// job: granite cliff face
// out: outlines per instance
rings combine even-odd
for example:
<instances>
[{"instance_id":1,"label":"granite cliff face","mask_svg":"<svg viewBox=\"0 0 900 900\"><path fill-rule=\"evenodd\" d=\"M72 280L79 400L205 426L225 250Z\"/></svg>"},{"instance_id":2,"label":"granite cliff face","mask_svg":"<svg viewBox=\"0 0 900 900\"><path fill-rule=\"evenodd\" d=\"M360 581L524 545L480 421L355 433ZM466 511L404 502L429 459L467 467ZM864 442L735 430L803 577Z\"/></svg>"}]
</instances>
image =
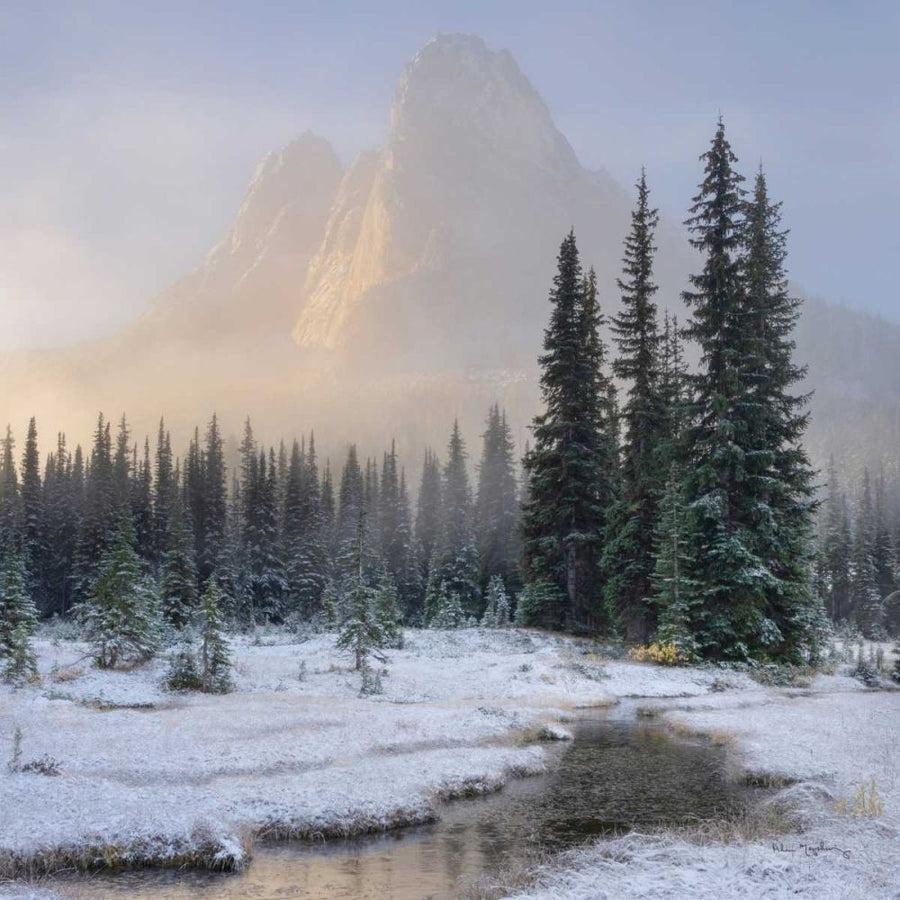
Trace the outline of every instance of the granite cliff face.
<instances>
[{"instance_id":1,"label":"granite cliff face","mask_svg":"<svg viewBox=\"0 0 900 900\"><path fill-rule=\"evenodd\" d=\"M201 266L169 289L153 305L136 327L142 332L159 328L162 337L174 336L164 332L204 329L197 337L233 335L245 340L249 334L285 334L300 311L302 296L297 286L303 283L311 259L317 251L344 171L329 142L308 132L278 151L270 154L259 164L233 223L221 241L212 248Z\"/></svg>"},{"instance_id":2,"label":"granite cliff face","mask_svg":"<svg viewBox=\"0 0 900 900\"><path fill-rule=\"evenodd\" d=\"M633 192L581 165L547 108L508 52L493 52L477 37L454 35L433 39L407 65L396 88L385 147L359 156L345 172L327 141L307 133L261 163L231 227L198 268L167 290L138 321L117 336L61 351L19 354L0 359L4 406L17 431L33 413L46 429L61 427L83 440L99 408L114 416L127 409L136 433L153 430L162 413L179 439L216 409L233 434L249 413L263 438L272 438L314 426L334 450L351 438L378 448L395 436L415 454L425 441L441 444L455 415L472 440L489 403L503 402L523 444L537 404L537 358L549 309L546 300L560 240L574 226L584 263L596 266L605 312L616 306L622 241L629 223ZM831 451L865 460L896 444L900 409L895 368L900 328L817 300L808 305L797 337L801 354L810 366L810 387L817 390L810 441L820 461ZM672 223L662 223L657 234L658 303L676 313L695 259L683 232Z\"/></svg>"},{"instance_id":3,"label":"granite cliff face","mask_svg":"<svg viewBox=\"0 0 900 900\"><path fill-rule=\"evenodd\" d=\"M435 39L414 57L401 76L391 112L391 127L385 147L376 158L367 158L345 178L357 205L352 215L339 199L323 247L308 275L306 304L292 333L299 348L330 351L343 365L386 365L384 350L389 347L391 369L433 373L468 369L533 368L546 313L545 300L557 245L570 227L575 227L586 258L596 264L609 289L631 205L629 195L607 177L585 170L552 120L550 112L508 53L490 51L479 38L456 35ZM353 227L341 227L352 217Z\"/></svg>"}]
</instances>

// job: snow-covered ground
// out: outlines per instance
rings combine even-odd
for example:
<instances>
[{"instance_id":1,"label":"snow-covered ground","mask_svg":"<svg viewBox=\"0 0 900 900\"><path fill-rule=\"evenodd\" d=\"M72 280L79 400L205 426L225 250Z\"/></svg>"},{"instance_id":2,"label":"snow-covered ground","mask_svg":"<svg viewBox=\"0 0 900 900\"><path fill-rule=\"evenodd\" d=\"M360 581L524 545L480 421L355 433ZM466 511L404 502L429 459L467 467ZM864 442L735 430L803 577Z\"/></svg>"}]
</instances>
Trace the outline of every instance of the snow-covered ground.
<instances>
[{"instance_id":1,"label":"snow-covered ground","mask_svg":"<svg viewBox=\"0 0 900 900\"><path fill-rule=\"evenodd\" d=\"M278 634L234 642L237 691L225 696L170 694L159 686L167 665L161 660L127 673L92 670L77 643L40 641L41 686L0 691L0 865L40 864L201 860L227 866L243 863L249 837L262 833L308 835L349 833L426 820L435 815L439 799L500 786L506 778L542 770L547 746L522 739L539 735L539 725L567 720L578 707L611 704L624 697L658 698L674 727L732 735L735 748L749 770L811 781L819 787L787 788L806 815L805 833L783 835L780 848L767 843L702 846L675 838L630 836L566 858L562 866L545 871L529 898L674 897L900 897L900 881L892 857L900 845L900 755L900 693L869 692L848 678L822 676L806 691L762 688L744 675L708 668L669 669L597 658L588 642L527 631L408 631L404 650L390 651L381 695L360 698L360 679L328 634L299 643ZM53 761L59 775L8 771L2 756L12 757L16 730L21 734L19 767L44 758ZM872 817L853 816L857 789L873 779L884 809Z\"/></svg>"}]
</instances>

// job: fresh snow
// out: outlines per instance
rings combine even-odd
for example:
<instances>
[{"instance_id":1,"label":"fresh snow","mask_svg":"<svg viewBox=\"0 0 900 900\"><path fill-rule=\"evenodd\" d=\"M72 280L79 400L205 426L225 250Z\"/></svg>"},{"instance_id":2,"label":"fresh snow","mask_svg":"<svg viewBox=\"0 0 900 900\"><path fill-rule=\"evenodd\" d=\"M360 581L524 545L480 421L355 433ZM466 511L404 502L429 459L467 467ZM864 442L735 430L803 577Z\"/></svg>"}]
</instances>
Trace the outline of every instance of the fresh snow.
<instances>
[{"instance_id":1,"label":"fresh snow","mask_svg":"<svg viewBox=\"0 0 900 900\"><path fill-rule=\"evenodd\" d=\"M129 672L104 672L91 668L83 644L45 640L37 641L41 686L0 690L0 765L16 728L22 732L21 763L50 756L62 772L56 777L0 771L0 859L113 846L134 865L149 856L176 861L199 847L212 848L222 865L243 864L247 837L262 832L337 835L427 820L439 813L439 800L469 791L498 789L508 777L539 772L545 766L548 743L527 743L519 737L566 739L564 724L582 708L615 704L624 698L651 698L641 705L658 706L674 728L729 735L746 769L810 782L786 789L805 814L806 831L783 837L784 852L768 844L698 845L671 837L633 835L572 854L544 872L525 900L652 897L900 897L892 860L900 835L900 787L895 750L900 694L868 691L848 678L820 676L810 690L763 688L744 675L715 668L669 668L597 658L591 643L532 631L467 629L456 631L407 631L404 649L390 651L381 695L361 699L350 656L334 649L335 635L319 635L304 641L276 632L232 640L237 691L223 696L167 693L160 686L167 664L161 659ZM884 812L871 820L850 816L857 787L874 777ZM29 896L26 888L0 887L0 898ZM799 846L848 849L806 856Z\"/></svg>"}]
</instances>

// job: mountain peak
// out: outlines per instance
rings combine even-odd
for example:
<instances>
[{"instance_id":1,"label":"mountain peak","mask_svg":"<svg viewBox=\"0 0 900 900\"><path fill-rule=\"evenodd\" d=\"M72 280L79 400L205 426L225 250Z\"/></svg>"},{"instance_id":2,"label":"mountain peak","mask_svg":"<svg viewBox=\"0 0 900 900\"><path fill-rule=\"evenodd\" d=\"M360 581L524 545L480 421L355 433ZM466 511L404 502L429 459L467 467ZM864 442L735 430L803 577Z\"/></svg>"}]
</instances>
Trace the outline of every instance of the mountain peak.
<instances>
[{"instance_id":1,"label":"mountain peak","mask_svg":"<svg viewBox=\"0 0 900 900\"><path fill-rule=\"evenodd\" d=\"M466 34L447 34L434 37L407 64L398 84L391 112L391 136L388 149L397 148L409 140L433 143L448 141L455 147L466 141L478 148L501 147L543 168L578 168L575 155L567 141L555 127L549 110L509 52L491 50L480 37Z\"/></svg>"},{"instance_id":2,"label":"mountain peak","mask_svg":"<svg viewBox=\"0 0 900 900\"><path fill-rule=\"evenodd\" d=\"M225 241L228 252L232 254L248 244L258 248L285 208L298 203L317 209L330 203L342 172L342 167L330 143L307 130L279 150L267 154L257 167L233 226Z\"/></svg>"}]
</instances>

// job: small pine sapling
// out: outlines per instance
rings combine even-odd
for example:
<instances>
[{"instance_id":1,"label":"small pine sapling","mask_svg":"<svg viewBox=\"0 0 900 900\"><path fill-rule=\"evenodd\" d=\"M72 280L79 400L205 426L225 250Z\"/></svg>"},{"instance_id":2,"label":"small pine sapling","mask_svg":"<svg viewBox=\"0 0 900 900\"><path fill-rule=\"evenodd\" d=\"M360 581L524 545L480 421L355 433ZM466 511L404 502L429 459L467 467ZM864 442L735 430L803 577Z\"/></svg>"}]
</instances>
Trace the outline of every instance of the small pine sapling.
<instances>
[{"instance_id":1,"label":"small pine sapling","mask_svg":"<svg viewBox=\"0 0 900 900\"><path fill-rule=\"evenodd\" d=\"M355 669L358 671L364 668L370 655L383 663L386 657L380 652L387 642L386 636L375 610L373 592L366 585L361 576L355 576L349 594L350 614L343 624L339 633L336 646L340 649L352 651L355 658Z\"/></svg>"},{"instance_id":2,"label":"small pine sapling","mask_svg":"<svg viewBox=\"0 0 900 900\"><path fill-rule=\"evenodd\" d=\"M430 627L437 629L456 629L464 627L466 621L459 592L449 591L446 582L441 582L436 611L431 620Z\"/></svg>"},{"instance_id":3,"label":"small pine sapling","mask_svg":"<svg viewBox=\"0 0 900 900\"><path fill-rule=\"evenodd\" d=\"M501 576L495 575L490 580L488 585L486 607L481 622L481 627L490 628L504 628L510 626L510 608L509 599Z\"/></svg>"},{"instance_id":4,"label":"small pine sapling","mask_svg":"<svg viewBox=\"0 0 900 900\"><path fill-rule=\"evenodd\" d=\"M359 671L365 668L369 655L382 662L386 659L380 651L387 645L388 639L376 609L376 593L366 583L364 566L366 531L364 517L361 513L358 522L353 573L344 580L348 587L345 593L348 610L348 614L341 627L336 644L337 648L351 651L355 658L355 669Z\"/></svg>"},{"instance_id":5,"label":"small pine sapling","mask_svg":"<svg viewBox=\"0 0 900 900\"><path fill-rule=\"evenodd\" d=\"M165 687L172 691L196 691L202 689L202 681L193 644L185 633L176 650L170 655L169 668L164 681Z\"/></svg>"},{"instance_id":6,"label":"small pine sapling","mask_svg":"<svg viewBox=\"0 0 900 900\"><path fill-rule=\"evenodd\" d=\"M202 595L199 616L199 624L201 636L200 659L200 669L201 691L205 693L229 693L233 688L231 655L223 627L223 619L221 610L223 595L214 578L210 578Z\"/></svg>"},{"instance_id":7,"label":"small pine sapling","mask_svg":"<svg viewBox=\"0 0 900 900\"><path fill-rule=\"evenodd\" d=\"M141 574L140 560L133 546L133 528L129 517L125 516L121 520L109 549L103 554L97 576L84 603L77 608L77 613L83 624L95 663L99 668L111 668L143 662L153 657L159 646L160 631L159 606L152 583Z\"/></svg>"}]
</instances>

